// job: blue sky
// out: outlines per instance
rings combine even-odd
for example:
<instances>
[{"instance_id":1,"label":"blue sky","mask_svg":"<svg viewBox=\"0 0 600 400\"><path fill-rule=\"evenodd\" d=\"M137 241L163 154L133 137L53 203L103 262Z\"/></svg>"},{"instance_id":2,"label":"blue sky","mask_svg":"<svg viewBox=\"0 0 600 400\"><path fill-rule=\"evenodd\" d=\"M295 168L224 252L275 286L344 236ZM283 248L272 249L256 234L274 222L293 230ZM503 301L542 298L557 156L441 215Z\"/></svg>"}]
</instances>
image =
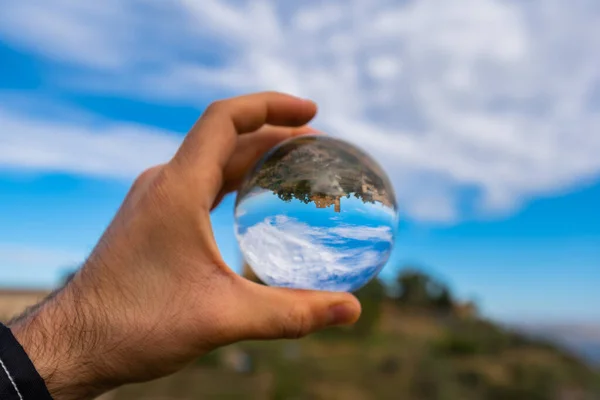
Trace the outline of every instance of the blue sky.
<instances>
[{"instance_id":1,"label":"blue sky","mask_svg":"<svg viewBox=\"0 0 600 400\"><path fill-rule=\"evenodd\" d=\"M600 290L600 136L600 14L596 0L569 2L558 0L522 2L489 0L415 1L362 0L282 4L270 1L145 2L134 0L78 4L65 0L7 2L0 16L0 286L47 286L56 284L65 270L84 259L115 212L134 177L144 168L169 158L204 107L213 99L264 89L280 90L315 99L321 107L314 126L359 145L379 160L394 182L401 211L401 226L393 258L382 274L385 279L407 262L422 265L448 281L459 295L477 299L487 314L507 320L600 321ZM213 216L217 238L225 258L235 269L240 264L233 231L233 199L229 197Z\"/></svg>"}]
</instances>

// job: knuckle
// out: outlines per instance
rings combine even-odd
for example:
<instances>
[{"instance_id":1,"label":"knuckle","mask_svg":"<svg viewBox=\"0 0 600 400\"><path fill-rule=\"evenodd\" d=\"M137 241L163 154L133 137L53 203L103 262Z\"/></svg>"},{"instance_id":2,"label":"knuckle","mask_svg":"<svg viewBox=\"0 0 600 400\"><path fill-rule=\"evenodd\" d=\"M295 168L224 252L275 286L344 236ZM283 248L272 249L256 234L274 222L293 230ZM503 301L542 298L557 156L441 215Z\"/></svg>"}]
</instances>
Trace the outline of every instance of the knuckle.
<instances>
[{"instance_id":1,"label":"knuckle","mask_svg":"<svg viewBox=\"0 0 600 400\"><path fill-rule=\"evenodd\" d=\"M133 188L137 188L142 187L148 184L152 179L152 178L157 172L160 167L159 166L155 166L146 169L141 172L135 179L133 184Z\"/></svg>"},{"instance_id":2,"label":"knuckle","mask_svg":"<svg viewBox=\"0 0 600 400\"><path fill-rule=\"evenodd\" d=\"M219 115L223 113L227 107L227 100L217 100L208 105L208 106L205 111L204 114L208 116L211 115Z\"/></svg>"},{"instance_id":3,"label":"knuckle","mask_svg":"<svg viewBox=\"0 0 600 400\"><path fill-rule=\"evenodd\" d=\"M312 329L312 320L309 311L306 307L296 306L290 311L282 322L282 338L297 339L302 338L310 333Z\"/></svg>"},{"instance_id":4,"label":"knuckle","mask_svg":"<svg viewBox=\"0 0 600 400\"><path fill-rule=\"evenodd\" d=\"M163 167L161 164L147 169L140 173L134 180L127 195L125 203L130 204L138 204L153 193L159 179L156 178L161 174Z\"/></svg>"},{"instance_id":5,"label":"knuckle","mask_svg":"<svg viewBox=\"0 0 600 400\"><path fill-rule=\"evenodd\" d=\"M165 167L163 166L155 166L144 171L138 176L133 185L133 189L143 202L154 207L163 205L167 203L167 199L171 197L172 188L171 182Z\"/></svg>"}]
</instances>

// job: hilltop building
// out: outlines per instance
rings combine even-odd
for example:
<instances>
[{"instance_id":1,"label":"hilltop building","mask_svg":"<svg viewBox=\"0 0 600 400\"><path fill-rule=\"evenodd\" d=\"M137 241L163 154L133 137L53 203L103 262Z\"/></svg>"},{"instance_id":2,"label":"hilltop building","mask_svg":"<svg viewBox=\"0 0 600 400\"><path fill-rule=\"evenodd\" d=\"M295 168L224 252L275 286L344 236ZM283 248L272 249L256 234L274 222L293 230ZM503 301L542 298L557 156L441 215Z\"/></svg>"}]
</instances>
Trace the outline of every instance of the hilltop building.
<instances>
[{"instance_id":1,"label":"hilltop building","mask_svg":"<svg viewBox=\"0 0 600 400\"><path fill-rule=\"evenodd\" d=\"M378 202L388 207L393 208L393 205L388 195L385 191L381 192L372 183L368 183L364 175L361 179L362 198L366 201L373 201Z\"/></svg>"},{"instance_id":2,"label":"hilltop building","mask_svg":"<svg viewBox=\"0 0 600 400\"><path fill-rule=\"evenodd\" d=\"M341 196L330 196L314 195L310 198L315 204L317 208L326 208L334 204L334 210L337 214L341 212Z\"/></svg>"}]
</instances>

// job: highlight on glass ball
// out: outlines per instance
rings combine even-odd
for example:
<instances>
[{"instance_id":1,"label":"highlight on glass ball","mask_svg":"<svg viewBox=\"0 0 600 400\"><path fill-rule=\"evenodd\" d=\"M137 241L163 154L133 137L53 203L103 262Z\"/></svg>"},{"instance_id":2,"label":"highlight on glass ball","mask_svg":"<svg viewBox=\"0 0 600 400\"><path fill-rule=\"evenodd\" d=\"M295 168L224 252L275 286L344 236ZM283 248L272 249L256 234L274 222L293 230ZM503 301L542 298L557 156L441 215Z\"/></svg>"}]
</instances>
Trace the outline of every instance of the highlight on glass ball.
<instances>
[{"instance_id":1,"label":"highlight on glass ball","mask_svg":"<svg viewBox=\"0 0 600 400\"><path fill-rule=\"evenodd\" d=\"M246 178L238 193L235 208L235 232L244 259L258 278L267 285L300 289L335 291L356 291L376 276L389 258L393 246L398 217L398 210L392 186L387 176L378 163L363 151L344 141L321 135L294 137L280 144L267 153Z\"/></svg>"}]
</instances>

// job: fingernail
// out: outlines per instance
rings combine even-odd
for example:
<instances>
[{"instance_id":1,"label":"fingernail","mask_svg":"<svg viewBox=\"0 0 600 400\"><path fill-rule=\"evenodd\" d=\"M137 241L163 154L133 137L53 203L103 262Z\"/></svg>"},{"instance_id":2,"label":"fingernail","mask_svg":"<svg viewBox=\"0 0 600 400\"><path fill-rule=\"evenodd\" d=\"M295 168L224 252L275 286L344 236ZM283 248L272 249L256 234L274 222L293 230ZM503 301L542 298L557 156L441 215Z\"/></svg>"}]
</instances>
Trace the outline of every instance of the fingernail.
<instances>
[{"instance_id":1,"label":"fingernail","mask_svg":"<svg viewBox=\"0 0 600 400\"><path fill-rule=\"evenodd\" d=\"M327 325L336 325L345 324L351 322L354 316L354 313L351 307L347 303L338 304L333 306L329 309L328 314Z\"/></svg>"}]
</instances>

